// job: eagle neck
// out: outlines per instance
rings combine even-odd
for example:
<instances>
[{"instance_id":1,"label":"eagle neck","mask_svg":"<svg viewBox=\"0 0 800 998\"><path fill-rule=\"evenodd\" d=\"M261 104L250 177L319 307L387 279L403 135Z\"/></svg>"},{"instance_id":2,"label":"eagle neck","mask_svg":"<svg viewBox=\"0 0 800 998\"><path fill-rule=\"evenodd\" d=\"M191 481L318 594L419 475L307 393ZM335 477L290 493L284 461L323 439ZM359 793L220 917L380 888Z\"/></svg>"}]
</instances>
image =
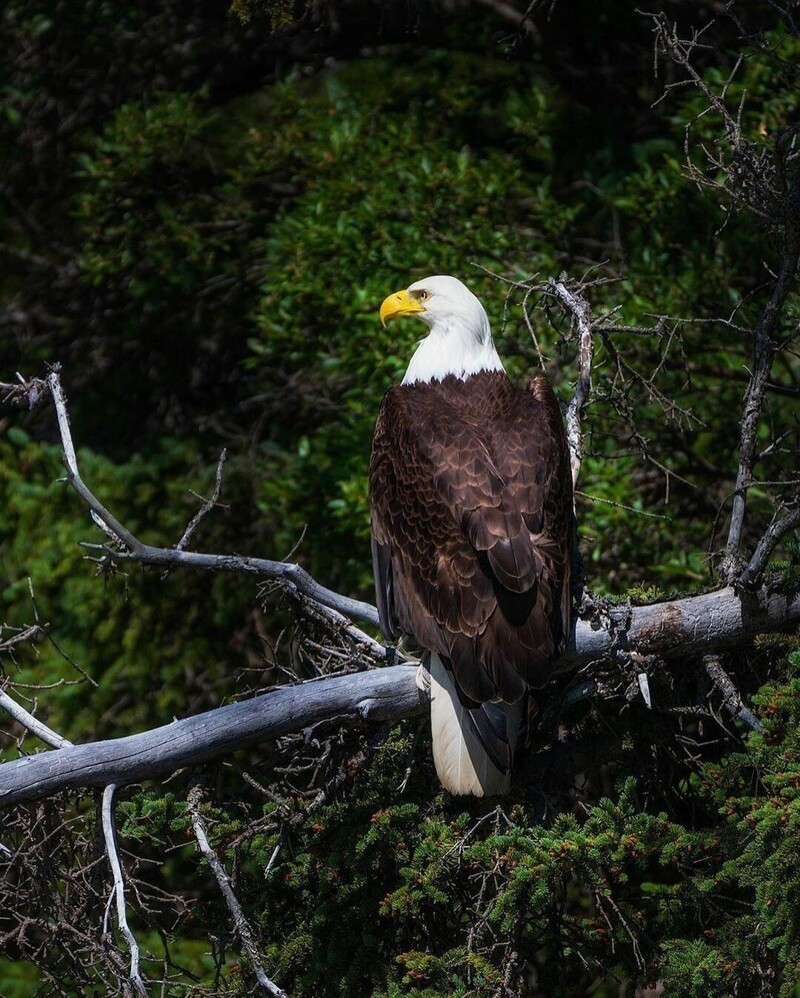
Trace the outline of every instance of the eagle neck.
<instances>
[{"instance_id":1,"label":"eagle neck","mask_svg":"<svg viewBox=\"0 0 800 998\"><path fill-rule=\"evenodd\" d=\"M410 362L403 379L402 384L425 383L440 381L449 376L462 380L484 371L505 371L494 345L488 320L484 312L479 321L465 322L463 318L445 318L433 325L428 336L420 342Z\"/></svg>"}]
</instances>

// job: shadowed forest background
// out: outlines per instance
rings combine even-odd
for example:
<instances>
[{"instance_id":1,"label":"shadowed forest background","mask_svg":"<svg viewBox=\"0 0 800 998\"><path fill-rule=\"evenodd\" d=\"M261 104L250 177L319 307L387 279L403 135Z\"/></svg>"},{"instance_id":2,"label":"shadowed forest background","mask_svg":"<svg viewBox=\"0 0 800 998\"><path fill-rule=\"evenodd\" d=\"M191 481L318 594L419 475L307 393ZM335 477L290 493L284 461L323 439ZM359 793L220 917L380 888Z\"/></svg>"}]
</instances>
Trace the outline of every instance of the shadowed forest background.
<instances>
[{"instance_id":1,"label":"shadowed forest background","mask_svg":"<svg viewBox=\"0 0 800 998\"><path fill-rule=\"evenodd\" d=\"M148 543L172 546L213 486L219 453L227 448L221 500L192 539L196 549L297 560L327 587L372 602L366 467L381 394L401 378L422 326L377 321L383 297L430 273L457 274L483 300L509 373L520 381L542 369L515 282L589 274L591 308L632 331L597 344L577 513L587 587L599 598L645 600L712 587L729 511L752 344L740 329L755 324L780 253L773 227L734 198L692 182L686 152L714 179L701 149L716 150L725 132L697 85L663 89L686 75L653 51L654 12L687 31L710 24L691 60L702 81L718 93L742 56L725 96L748 141L768 151L798 116L799 27L773 3L535 3L531 21L512 23L502 3L280 4L62 2L9 0L0 19L0 381L39 374L59 362L85 479L122 522ZM656 711L623 692L545 717L542 745L566 730L599 747L591 766L520 792L496 815L486 803L451 799L435 783L425 725L306 733L207 767L205 816L274 979L292 996L631 995L658 981L668 995L796 995L800 980L800 737L800 645L792 634L731 653L727 666L766 727L758 734L717 713L680 713L705 695L689 665L655 682ZM77 543L104 539L66 486L52 411L0 413L0 641L39 615L57 642L0 650L4 676L49 725L75 742L131 734L285 682L347 668L318 654L321 637L287 593L249 578L127 568L98 573ZM112 993L120 978L100 937L107 889L95 793L83 792L20 808L2 833L21 858L8 862L0 922L2 995ZM187 774L124 790L118 812L120 844L132 884L130 920L144 953L143 972L169 994L254 994L255 982L212 878L197 856L185 803ZM796 497L798 356L789 349L775 365L763 420L761 486L752 488L744 543L753 547L771 517L776 485ZM577 373L569 323L533 298L523 303L557 395L568 402ZM790 537L772 569L796 586L798 546ZM787 332L800 320L796 293L783 313ZM20 733L9 721L3 742L14 759ZM634 373L621 385L617 350Z\"/></svg>"}]
</instances>

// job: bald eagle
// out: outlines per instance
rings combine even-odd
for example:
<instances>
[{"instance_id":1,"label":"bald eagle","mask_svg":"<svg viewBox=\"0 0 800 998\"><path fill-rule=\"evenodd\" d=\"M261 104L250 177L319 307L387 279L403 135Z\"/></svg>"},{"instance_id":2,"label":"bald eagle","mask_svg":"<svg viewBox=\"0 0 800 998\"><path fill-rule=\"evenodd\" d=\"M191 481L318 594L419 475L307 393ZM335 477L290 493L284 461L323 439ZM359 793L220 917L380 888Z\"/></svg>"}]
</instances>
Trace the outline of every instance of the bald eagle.
<instances>
[{"instance_id":1,"label":"bald eagle","mask_svg":"<svg viewBox=\"0 0 800 998\"><path fill-rule=\"evenodd\" d=\"M390 388L383 399L376 425L370 468L373 567L381 627L388 640L409 636L421 647L430 679L433 756L439 780L451 793L481 796L508 792L515 749L523 727L527 692L546 685L569 634L572 494L568 449L558 404L546 378L536 376L522 389L508 378L495 348L487 315L478 298L454 276L432 276L386 298L380 309L381 322L411 315L430 327L415 351L401 384Z\"/></svg>"}]
</instances>

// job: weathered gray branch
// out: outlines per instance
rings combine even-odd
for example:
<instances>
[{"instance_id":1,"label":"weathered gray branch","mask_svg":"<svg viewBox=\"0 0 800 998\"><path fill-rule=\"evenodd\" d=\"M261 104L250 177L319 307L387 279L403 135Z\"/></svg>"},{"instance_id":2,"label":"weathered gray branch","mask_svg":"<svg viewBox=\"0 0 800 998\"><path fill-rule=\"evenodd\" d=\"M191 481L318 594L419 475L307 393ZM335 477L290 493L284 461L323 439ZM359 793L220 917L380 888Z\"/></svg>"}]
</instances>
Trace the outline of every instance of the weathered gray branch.
<instances>
[{"instance_id":1,"label":"weathered gray branch","mask_svg":"<svg viewBox=\"0 0 800 998\"><path fill-rule=\"evenodd\" d=\"M224 447L219 458L215 476L215 483L213 492L210 498L204 501L201 507L193 517L187 526L181 538L176 545L176 550L182 550L186 548L194 532L201 522L218 503L221 492L223 468L227 458L227 451Z\"/></svg>"},{"instance_id":2,"label":"weathered gray branch","mask_svg":"<svg viewBox=\"0 0 800 998\"><path fill-rule=\"evenodd\" d=\"M239 555L225 555L191 552L175 548L160 548L142 543L104 506L82 480L71 432L65 395L58 370L52 370L46 379L21 379L20 385L0 384L0 391L5 391L5 399L25 403L31 407L40 403L49 392L55 408L68 482L88 506L96 521L105 528L105 533L121 544L124 550L115 550L107 545L85 545L100 553L99 562L132 561L145 565L165 567L175 566L213 571L248 573L290 585L301 595L354 620L360 620L377 627L379 623L377 609L370 604L341 595L321 585L298 565ZM369 638L351 624L353 635L358 639Z\"/></svg>"},{"instance_id":3,"label":"weathered gray branch","mask_svg":"<svg viewBox=\"0 0 800 998\"><path fill-rule=\"evenodd\" d=\"M740 585L747 587L758 582L774 549L786 534L793 530L800 528L800 507L782 515L775 514L770 525L759 543L750 561L739 578Z\"/></svg>"},{"instance_id":4,"label":"weathered gray branch","mask_svg":"<svg viewBox=\"0 0 800 998\"><path fill-rule=\"evenodd\" d=\"M239 902L235 895L229 878L222 864L210 844L205 825L200 809L201 797L201 787L196 783L190 791L187 801L193 827L199 848L213 872L233 919L236 930L249 957L259 984L263 991L277 998L288 998L285 992L269 978L262 967L252 931Z\"/></svg>"},{"instance_id":5,"label":"weathered gray branch","mask_svg":"<svg viewBox=\"0 0 800 998\"><path fill-rule=\"evenodd\" d=\"M707 674L722 695L724 708L735 718L740 719L752 729L758 731L762 730L762 724L742 702L741 695L723 668L719 656L715 655L707 655L704 659L704 665Z\"/></svg>"},{"instance_id":6,"label":"weathered gray branch","mask_svg":"<svg viewBox=\"0 0 800 998\"><path fill-rule=\"evenodd\" d=\"M48 625L43 626L38 624L25 626L21 628L8 628L12 633L10 637L0 641L0 653L12 653L17 646L35 642L48 636ZM6 625L0 626L0 636L6 628Z\"/></svg>"},{"instance_id":7,"label":"weathered gray branch","mask_svg":"<svg viewBox=\"0 0 800 998\"><path fill-rule=\"evenodd\" d=\"M130 966L129 977L134 990L139 995L147 998L147 992L139 970L139 947L128 924L124 888L124 881L117 843L113 804L117 785L110 783L104 790L102 805L102 824L106 851L114 880L110 901L115 898L118 926L130 951ZM107 918L103 935L108 935Z\"/></svg>"},{"instance_id":8,"label":"weathered gray branch","mask_svg":"<svg viewBox=\"0 0 800 998\"><path fill-rule=\"evenodd\" d=\"M397 665L279 688L246 701L231 704L136 735L44 752L0 765L0 804L8 805L45 796L66 788L131 782L169 773L179 768L202 763L259 741L276 738L322 722L394 721L424 712L427 698L417 689L414 665ZM615 606L600 620L577 622L572 650L559 662L562 672L620 653L656 653L664 659L693 655L698 656L745 643L757 634L778 631L800 622L800 589L788 595L764 592L740 595L732 586L718 591L642 607Z\"/></svg>"},{"instance_id":9,"label":"weathered gray branch","mask_svg":"<svg viewBox=\"0 0 800 998\"><path fill-rule=\"evenodd\" d=\"M787 594L764 591L740 594L733 586L703 594L639 607L616 606L602 622L577 621L572 656L564 661L569 667L604 658L616 650L625 651L633 649L643 654L656 654L665 659L710 653L743 644L759 634L784 630L800 621L800 589Z\"/></svg>"},{"instance_id":10,"label":"weathered gray branch","mask_svg":"<svg viewBox=\"0 0 800 998\"><path fill-rule=\"evenodd\" d=\"M71 742L47 726L14 700L4 691L0 689L0 707L10 716L31 733L47 744L54 748L60 748L70 746Z\"/></svg>"},{"instance_id":11,"label":"weathered gray branch","mask_svg":"<svg viewBox=\"0 0 800 998\"><path fill-rule=\"evenodd\" d=\"M426 700L415 685L416 667L404 665L373 670L369 672L309 681L298 685L281 687L252 699L230 704L135 735L44 752L0 765L0 805L42 797L68 787L119 784L136 781L171 772L188 765L196 765L254 743L288 734L324 721L393 721L425 710Z\"/></svg>"},{"instance_id":12,"label":"weathered gray branch","mask_svg":"<svg viewBox=\"0 0 800 998\"><path fill-rule=\"evenodd\" d=\"M591 310L583 297L568 290L562 279L557 282L552 280L547 283L547 291L556 297L570 314L575 322L579 336L579 372L574 393L566 411L567 436L569 447L573 489L577 486L583 455L584 445L581 421L591 388L591 369L593 353L593 334Z\"/></svg>"}]
</instances>

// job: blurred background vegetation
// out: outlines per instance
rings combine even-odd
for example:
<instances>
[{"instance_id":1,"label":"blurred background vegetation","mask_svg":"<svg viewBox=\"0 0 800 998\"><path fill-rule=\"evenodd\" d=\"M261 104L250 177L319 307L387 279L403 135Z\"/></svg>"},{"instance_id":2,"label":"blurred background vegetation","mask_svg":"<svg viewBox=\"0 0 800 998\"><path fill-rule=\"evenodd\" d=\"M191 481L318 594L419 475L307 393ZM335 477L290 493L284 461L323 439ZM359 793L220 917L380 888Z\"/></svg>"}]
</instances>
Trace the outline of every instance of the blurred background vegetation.
<instances>
[{"instance_id":1,"label":"blurred background vegetation","mask_svg":"<svg viewBox=\"0 0 800 998\"><path fill-rule=\"evenodd\" d=\"M594 288L592 307L632 326L654 326L655 317L756 320L779 248L761 222L687 181L684 144L716 146L721 128L694 88L662 89L677 78L669 64L654 72L650 10L695 27L711 21L696 68L716 90L744 55L727 95L749 137L767 147L797 115L798 26L771 4L568 2L541 5L527 28L504 21L491 3L291 4L222 3L8 0L0 16L0 380L61 364L85 479L119 519L146 541L173 545L212 485L219 451L228 448L222 502L193 539L198 549L297 559L328 587L372 600L366 474L374 420L383 391L400 378L422 327L377 322L382 297L429 273L456 273L483 299L510 372L521 380L540 369L537 352L511 281L588 273L614 280ZM232 696L282 680L277 662L305 674L292 642L278 643L292 608L260 597L253 580L128 570L98 577L76 543L101 537L63 482L52 414L45 408L26 416L0 412L0 616L16 627L33 619L30 587L61 648L98 684L90 689L48 643L4 663L18 688L46 703L47 722L72 740L121 735L217 705ZM412 729L380 747L382 774L366 776L324 821L325 846L305 827L271 894L261 872L274 847L276 831L236 847L265 945L292 995L502 994L500 960L468 951L458 919L441 928L459 881L422 882L467 827L458 805L438 797L423 766L408 804L398 794ZM598 347L583 482L578 517L588 585L600 595L686 591L709 586L724 524L714 520L735 479L739 419L750 341L728 323L691 323ZM499 846L524 871L497 908L493 932L512 933L519 906L548 903L519 885L563 874L555 842L573 842L587 871L631 861L651 911L641 967L625 930L609 949L603 925L580 922L580 938L539 943L541 994L582 994L615 974L630 982L669 979L673 994L741 993L783 963L786 994L794 994L796 943L784 923L753 941L753 886L736 882L735 925L710 903L688 865L678 878L671 841L706 850L703 827L720 837L716 810L741 775L732 762L717 778L693 775L703 806L627 785L626 796L593 812L592 844L571 816L539 827L542 809L520 810L518 830ZM567 325L530 302L530 320L559 397L571 396L575 352ZM180 834L186 816L159 792L130 801L129 836ZM800 370L792 355L775 370L764 441L794 426ZM209 985L198 939L223 914L202 908L178 931L177 953ZM244 784L227 788L231 842L251 818ZM780 448L765 460L763 479L781 481L796 467L796 450ZM757 538L772 507L769 487L754 491L748 541ZM26 995L28 969L19 960L3 967L2 993ZM609 859L621 840L614 829L648 839L637 857ZM637 374L611 406L618 348ZM342 939L342 911L366 923L363 946ZM245 994L248 984L228 966L215 987ZM667 414L645 382L657 369L659 390L677 406ZM573 869L563 886L565 907L575 902L580 876ZM331 859L322 886L312 858L322 848ZM473 864L497 855L481 838ZM672 887L690 880L692 901ZM794 717L796 693L779 708ZM64 993L89 993L77 979ZM686 968L706 967L692 985ZM795 297L785 321L799 318Z\"/></svg>"}]
</instances>

